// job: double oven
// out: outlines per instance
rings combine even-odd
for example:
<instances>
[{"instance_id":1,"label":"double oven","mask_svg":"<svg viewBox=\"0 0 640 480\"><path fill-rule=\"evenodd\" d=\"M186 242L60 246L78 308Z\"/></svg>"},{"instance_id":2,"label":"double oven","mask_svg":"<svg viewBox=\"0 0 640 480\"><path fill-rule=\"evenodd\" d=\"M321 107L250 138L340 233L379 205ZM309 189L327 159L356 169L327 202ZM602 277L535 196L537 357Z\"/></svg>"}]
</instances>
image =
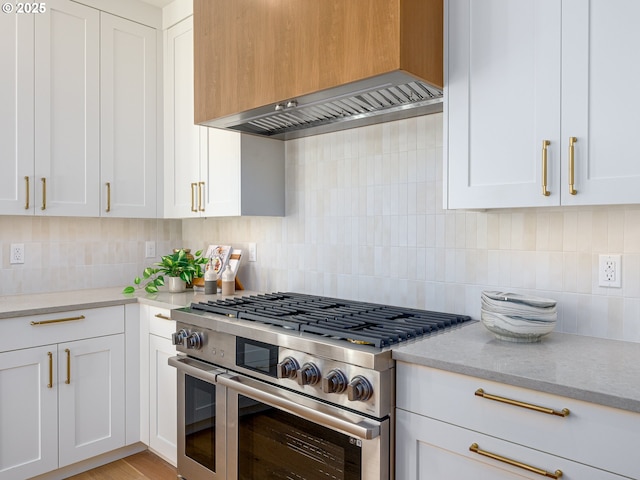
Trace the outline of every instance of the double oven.
<instances>
[{"instance_id":1,"label":"double oven","mask_svg":"<svg viewBox=\"0 0 640 480\"><path fill-rule=\"evenodd\" d=\"M370 326L371 321L353 320L365 311L384 324L384 317L402 317L403 331L409 317L418 317L415 313L382 312L388 307L298 294L283 293L251 296L194 304L187 308L172 310L172 318L177 320L177 331L173 336L179 355L168 360L178 371L178 477L188 480L220 479L259 480L285 479L292 480L393 480L393 445L394 369L390 345L398 340L379 340L379 330ZM337 333L335 320L341 316L348 317L350 333ZM403 341L420 337L431 329L426 327L416 335L403 332ZM448 318L447 326L464 321ZM323 334L315 331L324 318Z\"/></svg>"}]
</instances>

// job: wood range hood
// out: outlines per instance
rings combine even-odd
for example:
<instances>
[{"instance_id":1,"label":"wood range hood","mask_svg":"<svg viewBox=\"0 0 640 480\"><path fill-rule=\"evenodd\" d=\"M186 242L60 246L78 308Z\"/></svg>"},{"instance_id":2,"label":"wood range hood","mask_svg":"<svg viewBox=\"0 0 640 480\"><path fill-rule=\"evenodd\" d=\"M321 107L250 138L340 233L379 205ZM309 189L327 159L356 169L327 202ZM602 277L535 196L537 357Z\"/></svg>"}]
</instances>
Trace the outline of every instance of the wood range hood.
<instances>
[{"instance_id":1,"label":"wood range hood","mask_svg":"<svg viewBox=\"0 0 640 480\"><path fill-rule=\"evenodd\" d=\"M195 124L230 129L284 140L442 111L443 65L443 0L194 0Z\"/></svg>"}]
</instances>

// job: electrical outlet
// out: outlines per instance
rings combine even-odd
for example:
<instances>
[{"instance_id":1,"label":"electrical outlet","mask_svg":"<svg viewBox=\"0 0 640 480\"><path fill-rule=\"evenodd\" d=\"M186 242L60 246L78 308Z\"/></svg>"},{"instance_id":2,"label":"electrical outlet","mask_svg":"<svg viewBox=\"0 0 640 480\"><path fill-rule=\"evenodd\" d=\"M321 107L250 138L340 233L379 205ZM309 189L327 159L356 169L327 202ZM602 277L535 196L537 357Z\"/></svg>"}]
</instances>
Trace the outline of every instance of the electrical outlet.
<instances>
[{"instance_id":1,"label":"electrical outlet","mask_svg":"<svg viewBox=\"0 0 640 480\"><path fill-rule=\"evenodd\" d=\"M148 258L155 258L156 256L156 245L155 241L146 241L145 246L145 257Z\"/></svg>"},{"instance_id":2,"label":"electrical outlet","mask_svg":"<svg viewBox=\"0 0 640 480\"><path fill-rule=\"evenodd\" d=\"M621 255L599 255L599 270L598 270L599 286L604 287L608 287L621 288Z\"/></svg>"},{"instance_id":3,"label":"electrical outlet","mask_svg":"<svg viewBox=\"0 0 640 480\"><path fill-rule=\"evenodd\" d=\"M252 262L256 262L257 260L257 248L256 243L249 243L248 247L249 253L249 261Z\"/></svg>"},{"instance_id":4,"label":"electrical outlet","mask_svg":"<svg viewBox=\"0 0 640 480\"><path fill-rule=\"evenodd\" d=\"M25 258L24 248L24 244L10 244L10 264L24 264Z\"/></svg>"}]
</instances>

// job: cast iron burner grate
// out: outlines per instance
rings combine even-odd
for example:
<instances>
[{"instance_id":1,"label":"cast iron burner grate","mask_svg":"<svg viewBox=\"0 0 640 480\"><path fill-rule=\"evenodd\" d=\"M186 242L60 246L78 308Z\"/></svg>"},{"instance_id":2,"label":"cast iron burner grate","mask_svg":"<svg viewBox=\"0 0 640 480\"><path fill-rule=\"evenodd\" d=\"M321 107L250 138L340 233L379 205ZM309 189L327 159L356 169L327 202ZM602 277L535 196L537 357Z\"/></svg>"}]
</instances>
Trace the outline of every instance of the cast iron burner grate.
<instances>
[{"instance_id":1,"label":"cast iron burner grate","mask_svg":"<svg viewBox=\"0 0 640 480\"><path fill-rule=\"evenodd\" d=\"M239 319L277 326L306 333L343 339L352 343L371 345L380 348L396 345L436 331L445 329L472 320L469 316L421 310L294 293L271 293L204 302L192 303L191 308Z\"/></svg>"}]
</instances>

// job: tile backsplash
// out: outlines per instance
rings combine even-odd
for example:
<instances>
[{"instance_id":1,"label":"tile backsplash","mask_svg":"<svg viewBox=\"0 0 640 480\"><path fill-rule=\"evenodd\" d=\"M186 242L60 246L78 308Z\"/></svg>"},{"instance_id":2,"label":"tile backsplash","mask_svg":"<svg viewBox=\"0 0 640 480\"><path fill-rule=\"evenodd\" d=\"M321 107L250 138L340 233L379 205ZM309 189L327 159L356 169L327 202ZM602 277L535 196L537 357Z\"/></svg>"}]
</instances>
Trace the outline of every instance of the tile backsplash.
<instances>
[{"instance_id":1,"label":"tile backsplash","mask_svg":"<svg viewBox=\"0 0 640 480\"><path fill-rule=\"evenodd\" d=\"M294 291L468 314L479 319L481 290L486 289L522 292L558 299L559 305L559 331L640 342L640 205L604 207L578 207L476 211L446 211L442 209L442 113L288 141L286 145L286 218L216 218L181 220L146 220L0 216L0 295L126 285L153 259L144 259L145 240L156 240L158 255L180 246L198 249L215 242L245 248L250 241L257 244L257 262L244 262L239 275L246 288L261 291ZM622 289L598 287L598 254L622 254ZM9 265L10 243L25 243L25 265Z\"/></svg>"}]
</instances>

